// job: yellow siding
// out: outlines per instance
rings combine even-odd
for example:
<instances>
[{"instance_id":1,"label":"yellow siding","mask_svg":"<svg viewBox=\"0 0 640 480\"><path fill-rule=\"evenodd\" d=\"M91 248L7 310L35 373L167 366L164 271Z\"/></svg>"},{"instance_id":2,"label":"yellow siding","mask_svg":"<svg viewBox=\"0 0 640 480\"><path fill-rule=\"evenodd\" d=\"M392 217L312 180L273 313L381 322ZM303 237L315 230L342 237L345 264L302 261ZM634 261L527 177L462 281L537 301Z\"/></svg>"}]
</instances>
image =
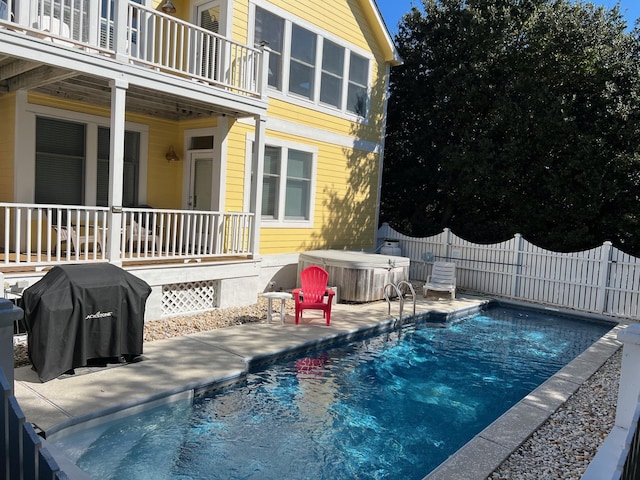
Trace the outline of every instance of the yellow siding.
<instances>
[{"instance_id":1,"label":"yellow siding","mask_svg":"<svg viewBox=\"0 0 640 480\"><path fill-rule=\"evenodd\" d=\"M261 230L261 254L295 252L319 248L347 248L352 249L369 248L373 245L376 207L379 155L275 131L266 131L267 138L294 142L318 149L313 228L270 228L266 223ZM362 140L377 144L381 143L383 104L386 69L381 48L365 19L359 0L332 0L321 2L314 0L272 0L272 4L317 27L319 32L325 32L343 39L348 43L373 55L370 116L366 124L351 121L338 112L334 115L319 111L312 106L308 108L293 104L285 100L269 99L268 118L276 118L322 131ZM244 125L235 125L229 136L229 174L227 178L227 208L242 204L246 134L254 131ZM249 39L247 0L234 1L234 37L241 42ZM237 163L239 169L231 171L231 165Z\"/></svg>"},{"instance_id":2,"label":"yellow siding","mask_svg":"<svg viewBox=\"0 0 640 480\"><path fill-rule=\"evenodd\" d=\"M5 121L0 131L0 201L5 202L10 202L14 200L14 162L15 116L15 94L0 96L0 110Z\"/></svg>"}]
</instances>

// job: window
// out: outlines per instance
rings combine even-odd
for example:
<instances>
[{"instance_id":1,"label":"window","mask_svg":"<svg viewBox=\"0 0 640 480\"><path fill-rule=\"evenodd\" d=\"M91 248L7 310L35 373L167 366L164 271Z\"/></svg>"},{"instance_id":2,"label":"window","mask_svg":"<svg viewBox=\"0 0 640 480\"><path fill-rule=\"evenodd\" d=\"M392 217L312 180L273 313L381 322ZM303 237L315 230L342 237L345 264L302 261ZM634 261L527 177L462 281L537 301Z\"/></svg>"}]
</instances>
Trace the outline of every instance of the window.
<instances>
[{"instance_id":1,"label":"window","mask_svg":"<svg viewBox=\"0 0 640 480\"><path fill-rule=\"evenodd\" d=\"M352 52L350 58L347 104L347 110L363 117L366 113L368 97L367 90L367 86L369 63L367 59Z\"/></svg>"},{"instance_id":2,"label":"window","mask_svg":"<svg viewBox=\"0 0 640 480\"><path fill-rule=\"evenodd\" d=\"M282 62L284 30L284 19L270 13L258 7L256 9L255 32L255 43L266 42L270 50L268 76L268 85L280 90L282 89Z\"/></svg>"},{"instance_id":3,"label":"window","mask_svg":"<svg viewBox=\"0 0 640 480\"><path fill-rule=\"evenodd\" d=\"M108 206L109 176L109 128L90 123L82 123L37 116L36 121L35 193L35 203L75 205L84 205L86 201L92 204L93 198L98 206ZM124 142L123 187L123 205L129 206L138 205L140 167L141 133L134 131L126 131ZM86 144L87 130L94 132L97 128L97 151L92 151L92 156L86 152L90 146ZM89 184L85 186L85 173L92 170L87 167L87 162L95 160L96 173L95 184L92 179L88 179Z\"/></svg>"},{"instance_id":4,"label":"window","mask_svg":"<svg viewBox=\"0 0 640 480\"><path fill-rule=\"evenodd\" d=\"M364 117L368 109L369 59L334 41L328 39L303 27L288 19L282 18L259 7L255 9L254 43L267 42L271 52L269 58L268 85L279 91L293 103L310 101L327 111L336 110Z\"/></svg>"},{"instance_id":5,"label":"window","mask_svg":"<svg viewBox=\"0 0 640 480\"><path fill-rule=\"evenodd\" d=\"M310 189L311 181L311 171L312 155L307 152L290 149L288 152L287 169L287 179L285 199L285 207L284 218L292 220L309 220L309 214Z\"/></svg>"},{"instance_id":6,"label":"window","mask_svg":"<svg viewBox=\"0 0 640 480\"><path fill-rule=\"evenodd\" d=\"M125 131L124 148L123 183L123 196L122 201L124 206L133 206L138 205L138 189L140 140L140 136L139 132ZM98 131L97 182L96 205L101 206L108 206L108 201L110 137L110 132L109 128L99 126Z\"/></svg>"},{"instance_id":7,"label":"window","mask_svg":"<svg viewBox=\"0 0 640 480\"><path fill-rule=\"evenodd\" d=\"M82 205L84 200L85 130L85 124L40 117L36 117L36 148L35 189L35 202L49 204Z\"/></svg>"},{"instance_id":8,"label":"window","mask_svg":"<svg viewBox=\"0 0 640 480\"><path fill-rule=\"evenodd\" d=\"M328 40L324 40L323 44L322 65L321 85L320 92L320 101L338 108L341 106L343 76L344 66L344 48Z\"/></svg>"},{"instance_id":9,"label":"window","mask_svg":"<svg viewBox=\"0 0 640 480\"><path fill-rule=\"evenodd\" d=\"M313 99L314 87L316 48L316 35L309 31L294 24L292 28L291 57L290 66L289 91L303 96L307 98Z\"/></svg>"},{"instance_id":10,"label":"window","mask_svg":"<svg viewBox=\"0 0 640 480\"><path fill-rule=\"evenodd\" d=\"M278 195L280 180L281 148L265 146L264 164L263 185L262 208L262 216L265 218L276 218L278 211Z\"/></svg>"},{"instance_id":11,"label":"window","mask_svg":"<svg viewBox=\"0 0 640 480\"><path fill-rule=\"evenodd\" d=\"M312 176L315 153L284 145L265 145L262 199L262 218L267 221L273 220L278 223L288 224L290 222L309 222L312 217L312 207L313 187Z\"/></svg>"}]
</instances>

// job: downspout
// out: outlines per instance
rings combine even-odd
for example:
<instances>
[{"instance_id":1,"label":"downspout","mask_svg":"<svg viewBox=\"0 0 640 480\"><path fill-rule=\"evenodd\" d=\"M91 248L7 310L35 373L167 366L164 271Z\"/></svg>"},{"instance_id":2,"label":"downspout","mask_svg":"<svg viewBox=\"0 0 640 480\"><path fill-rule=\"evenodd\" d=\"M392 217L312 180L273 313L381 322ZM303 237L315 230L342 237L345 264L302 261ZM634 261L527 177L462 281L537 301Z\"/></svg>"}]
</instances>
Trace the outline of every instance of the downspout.
<instances>
[{"instance_id":1,"label":"downspout","mask_svg":"<svg viewBox=\"0 0 640 480\"><path fill-rule=\"evenodd\" d=\"M390 71L390 64L388 61L386 65L383 107L382 123L379 160L379 167L377 189L377 194L376 209L374 221L373 246L375 249L377 241L377 234L379 227L380 204L381 200L381 189L383 173L385 141L386 137L386 129L387 113L389 93Z\"/></svg>"}]
</instances>

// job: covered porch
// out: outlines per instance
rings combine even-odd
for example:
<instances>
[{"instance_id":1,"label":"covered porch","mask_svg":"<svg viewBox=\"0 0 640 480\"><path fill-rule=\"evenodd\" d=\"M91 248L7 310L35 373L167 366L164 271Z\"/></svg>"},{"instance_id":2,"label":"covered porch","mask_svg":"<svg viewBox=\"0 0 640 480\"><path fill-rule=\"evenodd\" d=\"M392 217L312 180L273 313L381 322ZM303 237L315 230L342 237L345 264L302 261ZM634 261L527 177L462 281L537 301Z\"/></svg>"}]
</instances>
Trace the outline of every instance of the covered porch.
<instances>
[{"instance_id":1,"label":"covered porch","mask_svg":"<svg viewBox=\"0 0 640 480\"><path fill-rule=\"evenodd\" d=\"M262 173L268 52L234 41L210 21L191 23L131 0L0 0L0 104L4 111L16 113L5 120L14 126L0 137L0 171L5 180L0 182L0 273L12 284L21 278L33 283L53 266L66 263L110 262L136 272L153 286L150 314L157 317L232 305L231 296L243 297L236 289L243 279L255 297L257 252L259 248L261 181L259 172L241 186L246 202L225 202L227 151L223 147L234 123L244 118L255 146L248 167ZM85 126L80 135L84 151L78 155L43 149L43 136L64 146L70 142L58 134L67 124ZM189 190L198 175L189 169L203 156L211 161L205 187L211 197L204 202ZM73 162L78 163L78 187L69 187L67 167ZM231 12L202 10L197 18L220 18ZM168 131L176 132L164 146ZM242 304L256 299L240 298Z\"/></svg>"}]
</instances>

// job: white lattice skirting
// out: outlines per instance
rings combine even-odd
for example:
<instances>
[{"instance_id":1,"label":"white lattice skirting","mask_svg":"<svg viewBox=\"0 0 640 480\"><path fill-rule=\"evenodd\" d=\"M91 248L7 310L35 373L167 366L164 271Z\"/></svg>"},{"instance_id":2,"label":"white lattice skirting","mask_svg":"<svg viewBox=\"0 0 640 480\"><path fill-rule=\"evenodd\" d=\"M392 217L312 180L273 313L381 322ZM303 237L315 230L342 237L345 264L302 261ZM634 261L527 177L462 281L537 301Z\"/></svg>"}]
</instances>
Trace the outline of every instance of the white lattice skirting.
<instances>
[{"instance_id":1,"label":"white lattice skirting","mask_svg":"<svg viewBox=\"0 0 640 480\"><path fill-rule=\"evenodd\" d=\"M218 306L217 290L218 292L218 282L213 280L208 281L192 282L185 283L164 285L162 291L162 316L180 315L205 311L213 309Z\"/></svg>"}]
</instances>

